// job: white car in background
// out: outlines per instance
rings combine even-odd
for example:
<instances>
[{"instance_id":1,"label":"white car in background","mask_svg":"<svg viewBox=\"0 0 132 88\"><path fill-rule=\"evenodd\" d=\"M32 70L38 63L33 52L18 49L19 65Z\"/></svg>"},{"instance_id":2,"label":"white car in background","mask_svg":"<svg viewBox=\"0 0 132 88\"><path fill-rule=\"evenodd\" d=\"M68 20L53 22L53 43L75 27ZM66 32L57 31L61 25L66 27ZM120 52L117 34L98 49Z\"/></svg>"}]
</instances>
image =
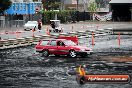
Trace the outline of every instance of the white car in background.
<instances>
[{"instance_id":1,"label":"white car in background","mask_svg":"<svg viewBox=\"0 0 132 88\"><path fill-rule=\"evenodd\" d=\"M35 30L38 29L38 22L36 21L29 21L24 25L24 29L25 31L35 29Z\"/></svg>"}]
</instances>

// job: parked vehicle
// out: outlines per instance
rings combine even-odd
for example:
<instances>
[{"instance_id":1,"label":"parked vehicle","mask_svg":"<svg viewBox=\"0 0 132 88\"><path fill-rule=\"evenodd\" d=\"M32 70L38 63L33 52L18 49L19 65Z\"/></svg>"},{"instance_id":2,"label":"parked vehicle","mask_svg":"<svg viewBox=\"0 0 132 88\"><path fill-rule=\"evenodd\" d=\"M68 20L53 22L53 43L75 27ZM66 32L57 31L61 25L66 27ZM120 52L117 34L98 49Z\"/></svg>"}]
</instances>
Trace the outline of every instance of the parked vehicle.
<instances>
[{"instance_id":1,"label":"parked vehicle","mask_svg":"<svg viewBox=\"0 0 132 88\"><path fill-rule=\"evenodd\" d=\"M36 48L35 46L37 52L42 53L42 54L44 57L48 57L49 55L53 54L57 56L62 55L67 55L74 58L75 57L78 55L83 56L81 57L86 57L87 55L92 53L92 49L82 46L80 46L74 43L73 41L64 39L51 39L49 40L41 40L36 46Z\"/></svg>"},{"instance_id":2,"label":"parked vehicle","mask_svg":"<svg viewBox=\"0 0 132 88\"><path fill-rule=\"evenodd\" d=\"M60 26L60 20L50 20L50 25L49 32L58 33L62 32L62 28Z\"/></svg>"},{"instance_id":3,"label":"parked vehicle","mask_svg":"<svg viewBox=\"0 0 132 88\"><path fill-rule=\"evenodd\" d=\"M34 30L38 29L38 22L36 21L29 21L24 25L24 29L25 31L34 29Z\"/></svg>"}]
</instances>

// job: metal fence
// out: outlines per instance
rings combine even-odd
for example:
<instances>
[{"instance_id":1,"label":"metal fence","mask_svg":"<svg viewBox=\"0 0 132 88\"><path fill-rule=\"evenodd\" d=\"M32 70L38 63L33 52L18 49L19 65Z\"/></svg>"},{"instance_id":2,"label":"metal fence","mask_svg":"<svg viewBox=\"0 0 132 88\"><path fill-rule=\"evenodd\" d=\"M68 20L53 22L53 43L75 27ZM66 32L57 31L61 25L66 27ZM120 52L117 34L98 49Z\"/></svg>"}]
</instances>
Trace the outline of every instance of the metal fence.
<instances>
[{"instance_id":1,"label":"metal fence","mask_svg":"<svg viewBox=\"0 0 132 88\"><path fill-rule=\"evenodd\" d=\"M5 19L0 19L0 28L10 28L19 27L23 27L23 26L27 21L31 20L32 22L32 20L37 21L42 18L41 14L34 14L32 15L8 15L3 18Z\"/></svg>"}]
</instances>

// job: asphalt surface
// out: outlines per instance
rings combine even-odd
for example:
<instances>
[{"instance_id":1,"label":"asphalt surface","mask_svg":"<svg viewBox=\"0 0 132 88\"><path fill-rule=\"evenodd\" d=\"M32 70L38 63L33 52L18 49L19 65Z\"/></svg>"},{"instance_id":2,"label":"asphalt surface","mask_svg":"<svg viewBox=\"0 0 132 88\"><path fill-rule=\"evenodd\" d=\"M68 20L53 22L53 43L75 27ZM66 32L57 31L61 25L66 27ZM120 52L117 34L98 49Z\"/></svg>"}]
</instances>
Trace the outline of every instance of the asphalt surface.
<instances>
[{"instance_id":1,"label":"asphalt surface","mask_svg":"<svg viewBox=\"0 0 132 88\"><path fill-rule=\"evenodd\" d=\"M104 57L104 58L108 56L112 58L116 56L130 56L131 58L132 52L132 36L130 35L122 35L121 38L121 44L119 47L117 37L117 35L109 35L105 36L102 36L95 38L95 46L91 46L91 38L85 38L79 39L80 45L84 44L88 47L90 47L93 49L94 53L85 58L78 57L76 58L70 58L66 56L62 56L58 57L52 56L45 58L43 57L35 51L34 45L30 46L20 47L12 49L2 50L0 52L0 88L131 88L132 84L132 82L131 82L127 84L119 84L121 83L115 84L109 84L105 83L95 84L86 84L82 86L78 85L76 81L76 77L75 68L76 68L80 65L84 65L86 66L86 70L88 74L128 74L132 77L132 63L130 62L111 62L102 60L101 58Z\"/></svg>"}]
</instances>

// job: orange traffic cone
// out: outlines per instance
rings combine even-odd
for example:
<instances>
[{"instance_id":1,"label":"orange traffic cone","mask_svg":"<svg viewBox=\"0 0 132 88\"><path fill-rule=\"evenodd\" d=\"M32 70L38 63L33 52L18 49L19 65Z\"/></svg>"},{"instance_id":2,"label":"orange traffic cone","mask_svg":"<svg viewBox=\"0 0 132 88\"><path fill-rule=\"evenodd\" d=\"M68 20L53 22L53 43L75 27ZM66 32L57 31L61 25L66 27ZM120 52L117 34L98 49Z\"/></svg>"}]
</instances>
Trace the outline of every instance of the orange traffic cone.
<instances>
[{"instance_id":1,"label":"orange traffic cone","mask_svg":"<svg viewBox=\"0 0 132 88\"><path fill-rule=\"evenodd\" d=\"M47 35L50 35L50 30L49 32L48 26L46 30Z\"/></svg>"},{"instance_id":2,"label":"orange traffic cone","mask_svg":"<svg viewBox=\"0 0 132 88\"><path fill-rule=\"evenodd\" d=\"M20 38L20 36L19 32L16 32L16 38Z\"/></svg>"},{"instance_id":3,"label":"orange traffic cone","mask_svg":"<svg viewBox=\"0 0 132 88\"><path fill-rule=\"evenodd\" d=\"M93 47L95 44L94 41L95 43L94 38L94 32L92 30L92 43Z\"/></svg>"},{"instance_id":4,"label":"orange traffic cone","mask_svg":"<svg viewBox=\"0 0 132 88\"><path fill-rule=\"evenodd\" d=\"M84 29L84 25L80 28Z\"/></svg>"},{"instance_id":5,"label":"orange traffic cone","mask_svg":"<svg viewBox=\"0 0 132 88\"><path fill-rule=\"evenodd\" d=\"M36 36L34 35L35 29L33 27L32 32L32 37Z\"/></svg>"}]
</instances>

